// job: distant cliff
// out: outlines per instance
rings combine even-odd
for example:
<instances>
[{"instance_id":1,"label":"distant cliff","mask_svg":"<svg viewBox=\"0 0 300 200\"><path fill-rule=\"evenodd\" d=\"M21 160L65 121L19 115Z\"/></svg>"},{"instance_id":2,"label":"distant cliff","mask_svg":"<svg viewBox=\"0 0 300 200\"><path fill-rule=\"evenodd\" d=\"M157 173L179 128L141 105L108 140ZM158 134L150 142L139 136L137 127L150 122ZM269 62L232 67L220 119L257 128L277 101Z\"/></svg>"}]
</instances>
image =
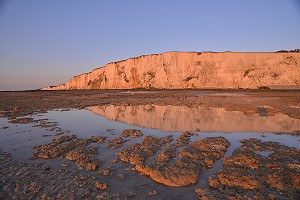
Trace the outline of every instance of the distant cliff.
<instances>
[{"instance_id":1,"label":"distant cliff","mask_svg":"<svg viewBox=\"0 0 300 200\"><path fill-rule=\"evenodd\" d=\"M275 85L300 85L300 52L295 52L253 53L225 52L218 53L212 52L166 52L166 53L143 56L132 58L122 61L110 63L102 67L81 75L76 76L65 83L54 87L43 88L43 90L62 90L85 89L120 89L143 88L176 89L174 88L258 88L262 86Z\"/></svg>"}]
</instances>

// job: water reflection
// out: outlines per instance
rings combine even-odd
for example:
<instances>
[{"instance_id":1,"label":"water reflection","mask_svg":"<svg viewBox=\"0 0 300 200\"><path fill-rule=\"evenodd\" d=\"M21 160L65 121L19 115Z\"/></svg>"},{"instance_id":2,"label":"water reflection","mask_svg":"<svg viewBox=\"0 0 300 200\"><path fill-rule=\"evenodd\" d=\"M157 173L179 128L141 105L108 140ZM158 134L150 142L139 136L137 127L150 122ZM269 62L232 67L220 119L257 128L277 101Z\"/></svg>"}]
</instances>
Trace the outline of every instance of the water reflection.
<instances>
[{"instance_id":1,"label":"water reflection","mask_svg":"<svg viewBox=\"0 0 300 200\"><path fill-rule=\"evenodd\" d=\"M291 133L300 130L300 120L288 116L281 113L278 113L272 116L267 116L256 114L249 115L239 111L227 111L223 108L191 107L166 105L168 106L152 105L124 106L107 105L105 106L96 106L88 107L87 109L98 115L103 116L111 120L123 122L133 125L137 125L142 127L167 131L188 131L217 132L278 132Z\"/></svg>"}]
</instances>

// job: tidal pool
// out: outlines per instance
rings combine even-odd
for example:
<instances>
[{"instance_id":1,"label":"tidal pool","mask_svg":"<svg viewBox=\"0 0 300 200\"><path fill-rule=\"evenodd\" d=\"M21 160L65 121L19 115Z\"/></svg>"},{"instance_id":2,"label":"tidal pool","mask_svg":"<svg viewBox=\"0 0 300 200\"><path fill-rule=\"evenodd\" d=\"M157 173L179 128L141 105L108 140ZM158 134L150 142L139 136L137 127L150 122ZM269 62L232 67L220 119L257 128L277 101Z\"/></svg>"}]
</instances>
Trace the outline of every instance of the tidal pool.
<instances>
[{"instance_id":1,"label":"tidal pool","mask_svg":"<svg viewBox=\"0 0 300 200\"><path fill-rule=\"evenodd\" d=\"M300 138L299 134L300 126L300 120L288 116L281 113L277 113L270 115L262 115L259 113L248 114L238 111L228 111L222 108L174 106L169 105L165 106L149 104L148 105L130 106L116 106L112 105L100 106L92 106L85 109L80 109L54 110L36 115L27 116L33 118L33 123L25 124L10 124L7 119L0 118L0 149L12 153L16 159L26 162L45 163L51 167L56 168L61 168L60 164L63 162L69 165L68 169L75 167L74 163L61 159L52 159L48 160L38 159L33 161L28 159L35 150L31 148L32 146L50 143L54 138L58 138L62 135L74 134L81 138L89 138L92 136L105 136L109 141L121 136L122 129L136 129L141 130L144 136L154 136L159 138L173 135L174 141L185 131L189 131L195 133L190 138L190 143L200 139L211 137L225 137L231 144L224 156L216 162L213 167L201 174L197 184L191 186L175 188L156 183L147 176L139 175L138 172L127 170L133 167L128 163L119 162L113 164L112 161L117 158L116 154L121 149L135 143L140 143L143 138L132 138L121 147L117 149L108 149L106 144L93 144L99 148L95 159L101 160L100 168L107 168L114 166L114 176L104 177L109 186L110 190L122 193L127 193L131 191L136 191L136 193L146 193L152 190L159 192L155 199L172 199L195 198L194 189L198 187L203 188L209 188L208 183L208 177L219 171L223 166L224 157L229 157L235 149L239 148L242 144L240 140L255 138L265 142L269 141L277 142L290 147L300 148ZM269 152L257 152L256 153L268 158ZM90 175L97 175L97 173L91 172L86 173ZM116 175L124 175L124 179Z\"/></svg>"}]
</instances>

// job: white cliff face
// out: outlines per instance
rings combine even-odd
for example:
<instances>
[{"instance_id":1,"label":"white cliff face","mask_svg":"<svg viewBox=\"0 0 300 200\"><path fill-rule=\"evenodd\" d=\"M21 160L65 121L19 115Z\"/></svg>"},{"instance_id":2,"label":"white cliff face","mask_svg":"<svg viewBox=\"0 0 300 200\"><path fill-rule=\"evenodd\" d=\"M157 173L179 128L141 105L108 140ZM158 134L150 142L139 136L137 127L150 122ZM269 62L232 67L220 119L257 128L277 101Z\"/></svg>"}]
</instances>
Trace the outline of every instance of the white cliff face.
<instances>
[{"instance_id":1,"label":"white cliff face","mask_svg":"<svg viewBox=\"0 0 300 200\"><path fill-rule=\"evenodd\" d=\"M295 52L281 53L247 53L227 52L221 53L205 52L201 53L193 52L167 52L165 53L142 56L108 64L101 68L98 68L90 72L74 77L64 84L53 87L44 88L44 90L59 90L82 89L120 89L143 88L176 89L174 88L257 88L261 86L274 85L300 85L300 53Z\"/></svg>"}]
</instances>

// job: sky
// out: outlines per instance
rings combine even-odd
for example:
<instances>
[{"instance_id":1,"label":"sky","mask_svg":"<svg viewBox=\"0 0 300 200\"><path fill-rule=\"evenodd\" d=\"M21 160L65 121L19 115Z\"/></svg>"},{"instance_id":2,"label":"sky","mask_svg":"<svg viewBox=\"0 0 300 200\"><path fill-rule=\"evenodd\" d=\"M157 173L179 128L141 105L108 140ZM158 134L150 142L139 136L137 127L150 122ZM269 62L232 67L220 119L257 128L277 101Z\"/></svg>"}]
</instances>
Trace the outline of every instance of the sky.
<instances>
[{"instance_id":1,"label":"sky","mask_svg":"<svg viewBox=\"0 0 300 200\"><path fill-rule=\"evenodd\" d=\"M172 51L215 51L272 52L284 49L288 50L300 48L300 0L176 0L62 0L0 0L0 91L11 90L22 90L35 89L63 83L70 79L75 75L86 73L107 63L143 55Z\"/></svg>"}]
</instances>

